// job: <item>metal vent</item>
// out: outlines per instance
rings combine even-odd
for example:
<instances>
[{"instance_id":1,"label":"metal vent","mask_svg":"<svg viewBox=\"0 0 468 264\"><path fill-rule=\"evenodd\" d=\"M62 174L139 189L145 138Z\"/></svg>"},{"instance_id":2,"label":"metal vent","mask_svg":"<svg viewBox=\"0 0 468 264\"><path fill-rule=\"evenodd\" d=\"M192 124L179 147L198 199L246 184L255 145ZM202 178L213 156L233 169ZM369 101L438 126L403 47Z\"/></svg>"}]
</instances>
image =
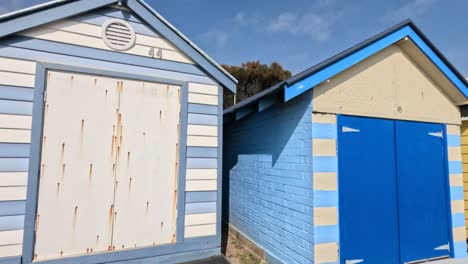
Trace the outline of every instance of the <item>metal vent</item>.
<instances>
[{"instance_id":1,"label":"metal vent","mask_svg":"<svg viewBox=\"0 0 468 264\"><path fill-rule=\"evenodd\" d=\"M135 43L136 38L134 29L130 24L125 21L117 19L110 19L103 24L102 29L102 37L107 46L108 46L112 49L117 50L127 50L131 48Z\"/></svg>"}]
</instances>

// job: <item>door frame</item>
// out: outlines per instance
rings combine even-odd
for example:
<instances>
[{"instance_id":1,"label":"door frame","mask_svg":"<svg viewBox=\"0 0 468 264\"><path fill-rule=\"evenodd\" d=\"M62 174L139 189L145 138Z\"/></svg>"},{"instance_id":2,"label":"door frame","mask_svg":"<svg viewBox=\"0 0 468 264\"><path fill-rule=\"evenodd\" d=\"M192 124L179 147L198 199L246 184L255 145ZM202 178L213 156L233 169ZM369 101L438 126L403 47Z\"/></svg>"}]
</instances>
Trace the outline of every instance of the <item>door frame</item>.
<instances>
[{"instance_id":1,"label":"door frame","mask_svg":"<svg viewBox=\"0 0 468 264\"><path fill-rule=\"evenodd\" d=\"M31 137L25 214L22 255L22 263L27 264L36 263L87 263L106 262L135 259L190 251L216 248L219 241L218 235L212 238L198 238L186 240L184 238L185 194L185 178L188 105L188 82L123 72L119 72L60 64L37 62L36 67ZM177 202L178 206L176 228L176 243L118 251L102 252L86 255L72 256L41 261L33 261L35 241L35 228L38 202L40 169L42 146L45 101L47 81L47 74L49 70L116 78L176 85L181 87L179 149L178 187Z\"/></svg>"},{"instance_id":2,"label":"door frame","mask_svg":"<svg viewBox=\"0 0 468 264\"><path fill-rule=\"evenodd\" d=\"M449 240L450 250L449 254L450 258L454 258L454 245L453 238L452 213L450 191L450 183L448 151L447 136L447 125L443 123L438 123L428 122L409 120L400 120L403 121L407 121L421 123L426 123L441 124L443 128L443 145L444 167L444 178L445 186L444 186L446 194L447 209L448 231L447 229ZM337 178L338 208L341 203L342 199L340 192L339 186L340 178L340 160L339 155L340 151L340 147L339 143L341 139L341 135L340 130L342 126L342 117L347 116L376 119L387 119L385 118L373 117L359 116L343 114L336 114L337 122L337 160L338 164L337 168ZM342 248L341 239L340 210L338 210L338 215L339 235L338 233L339 241L339 248ZM339 264L343 260L341 254L339 254ZM398 119L388 119L388 120L399 121Z\"/></svg>"}]
</instances>

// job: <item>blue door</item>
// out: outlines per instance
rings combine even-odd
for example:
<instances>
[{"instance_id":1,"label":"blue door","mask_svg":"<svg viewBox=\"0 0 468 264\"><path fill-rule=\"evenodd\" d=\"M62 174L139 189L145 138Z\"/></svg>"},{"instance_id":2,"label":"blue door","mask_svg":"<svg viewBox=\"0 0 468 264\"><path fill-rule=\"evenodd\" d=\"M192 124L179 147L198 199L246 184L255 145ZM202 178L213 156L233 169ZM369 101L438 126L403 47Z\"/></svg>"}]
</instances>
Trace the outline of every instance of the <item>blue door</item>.
<instances>
[{"instance_id":1,"label":"blue door","mask_svg":"<svg viewBox=\"0 0 468 264\"><path fill-rule=\"evenodd\" d=\"M395 122L391 120L364 118L345 116L341 116L338 141L339 177L339 190L340 202L339 206L340 220L340 253L341 263L395 264L399 263L397 188L395 144Z\"/></svg>"},{"instance_id":2,"label":"blue door","mask_svg":"<svg viewBox=\"0 0 468 264\"><path fill-rule=\"evenodd\" d=\"M396 131L398 190L400 242L401 263L449 255L449 239L448 208L447 181L446 176L443 131L443 125L436 124L396 121Z\"/></svg>"}]
</instances>

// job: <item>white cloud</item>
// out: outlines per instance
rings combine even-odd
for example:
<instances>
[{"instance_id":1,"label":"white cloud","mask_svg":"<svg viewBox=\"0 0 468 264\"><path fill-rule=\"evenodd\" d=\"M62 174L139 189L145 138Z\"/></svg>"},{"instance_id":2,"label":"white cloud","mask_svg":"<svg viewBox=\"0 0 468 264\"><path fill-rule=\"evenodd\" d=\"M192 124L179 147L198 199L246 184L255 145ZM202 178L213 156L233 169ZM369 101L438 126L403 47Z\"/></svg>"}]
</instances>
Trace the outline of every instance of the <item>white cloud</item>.
<instances>
[{"instance_id":1,"label":"white cloud","mask_svg":"<svg viewBox=\"0 0 468 264\"><path fill-rule=\"evenodd\" d=\"M439 0L412 0L396 9L389 10L383 17L383 20L388 23L393 23L400 22L406 19L413 19L421 16L428 12L437 2Z\"/></svg>"},{"instance_id":2,"label":"white cloud","mask_svg":"<svg viewBox=\"0 0 468 264\"><path fill-rule=\"evenodd\" d=\"M200 35L200 38L207 42L214 43L216 47L221 48L225 46L228 41L230 37L230 35L226 32L214 29L209 31L208 31Z\"/></svg>"},{"instance_id":3,"label":"white cloud","mask_svg":"<svg viewBox=\"0 0 468 264\"><path fill-rule=\"evenodd\" d=\"M260 23L262 19L260 16L251 14L246 14L245 12L241 11L234 16L233 20L235 24L242 26L256 26Z\"/></svg>"},{"instance_id":4,"label":"white cloud","mask_svg":"<svg viewBox=\"0 0 468 264\"><path fill-rule=\"evenodd\" d=\"M302 14L289 12L286 12L279 15L269 23L268 30L272 32L286 32L295 35L307 35L314 39L319 41L323 41L328 39L331 33L332 29L333 18L324 15L320 15L312 12Z\"/></svg>"}]
</instances>

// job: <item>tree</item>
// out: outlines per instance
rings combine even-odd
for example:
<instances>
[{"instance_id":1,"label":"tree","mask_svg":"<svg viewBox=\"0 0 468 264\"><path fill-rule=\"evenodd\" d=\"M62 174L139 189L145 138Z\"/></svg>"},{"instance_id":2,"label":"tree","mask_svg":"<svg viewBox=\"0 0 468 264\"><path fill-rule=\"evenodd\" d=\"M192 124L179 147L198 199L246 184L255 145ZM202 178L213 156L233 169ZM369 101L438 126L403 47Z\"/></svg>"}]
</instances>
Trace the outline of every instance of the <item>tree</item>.
<instances>
[{"instance_id":1,"label":"tree","mask_svg":"<svg viewBox=\"0 0 468 264\"><path fill-rule=\"evenodd\" d=\"M221 65L225 69L239 81L237 87L237 92L236 96L227 89L224 90L224 98L223 107L225 109L231 106L235 103L238 103L245 99L254 95L274 85L291 77L291 72L286 70L278 63L274 62L270 65L263 64L258 61L252 61L241 64L241 66L237 66ZM233 102L235 98L237 102Z\"/></svg>"}]
</instances>

